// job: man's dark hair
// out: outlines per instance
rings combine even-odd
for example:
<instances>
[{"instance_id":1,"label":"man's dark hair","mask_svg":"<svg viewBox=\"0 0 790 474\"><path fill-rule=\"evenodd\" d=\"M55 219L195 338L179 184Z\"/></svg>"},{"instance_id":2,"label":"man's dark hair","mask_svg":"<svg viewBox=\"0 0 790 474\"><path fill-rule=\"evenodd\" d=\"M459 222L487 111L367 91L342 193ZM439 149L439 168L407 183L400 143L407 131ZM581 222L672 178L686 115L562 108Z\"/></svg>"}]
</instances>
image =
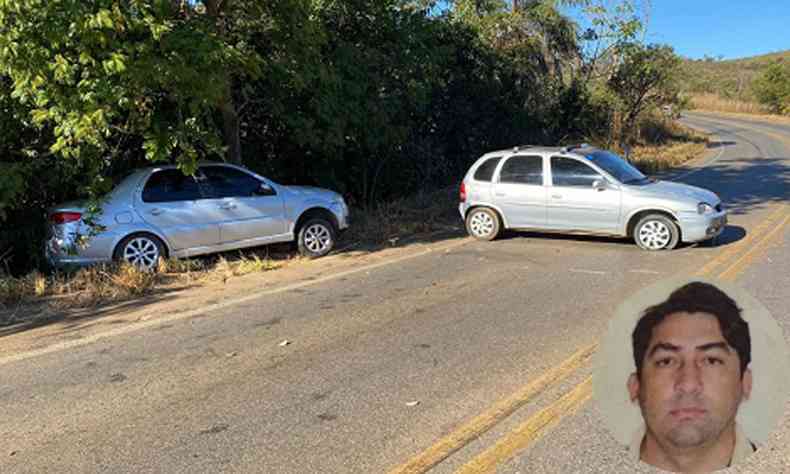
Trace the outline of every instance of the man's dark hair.
<instances>
[{"instance_id":1,"label":"man's dark hair","mask_svg":"<svg viewBox=\"0 0 790 474\"><path fill-rule=\"evenodd\" d=\"M653 329L663 321L669 315L682 312L689 313L707 313L713 315L718 321L721 332L727 343L734 348L739 357L741 377L751 360L751 344L748 323L741 318L741 310L732 298L716 287L710 284L701 282L691 282L672 292L666 301L647 308L638 322L632 334L633 354L638 377L641 381L642 364L652 337Z\"/></svg>"}]
</instances>

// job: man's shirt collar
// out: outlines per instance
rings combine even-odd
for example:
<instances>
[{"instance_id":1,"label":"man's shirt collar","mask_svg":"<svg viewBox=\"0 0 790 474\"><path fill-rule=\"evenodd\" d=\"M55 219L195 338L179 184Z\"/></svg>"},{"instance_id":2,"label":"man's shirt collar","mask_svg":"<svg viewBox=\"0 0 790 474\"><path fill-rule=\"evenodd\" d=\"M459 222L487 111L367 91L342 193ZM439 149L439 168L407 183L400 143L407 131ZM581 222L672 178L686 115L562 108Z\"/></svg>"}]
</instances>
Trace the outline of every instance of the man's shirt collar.
<instances>
[{"instance_id":1,"label":"man's shirt collar","mask_svg":"<svg viewBox=\"0 0 790 474\"><path fill-rule=\"evenodd\" d=\"M750 441L740 427L736 422L735 429L735 444L730 463L730 466L739 464L756 450L756 446ZM641 462L641 445L646 433L646 427L643 423L638 430L634 433L628 448L629 454L629 458L636 463Z\"/></svg>"}]
</instances>

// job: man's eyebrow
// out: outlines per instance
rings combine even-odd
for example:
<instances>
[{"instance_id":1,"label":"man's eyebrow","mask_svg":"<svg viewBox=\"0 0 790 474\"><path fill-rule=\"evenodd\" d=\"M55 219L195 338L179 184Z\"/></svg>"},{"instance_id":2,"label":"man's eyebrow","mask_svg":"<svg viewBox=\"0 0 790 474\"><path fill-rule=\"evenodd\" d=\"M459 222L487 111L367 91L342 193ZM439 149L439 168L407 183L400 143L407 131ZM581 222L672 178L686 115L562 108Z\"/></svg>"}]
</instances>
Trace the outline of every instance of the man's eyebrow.
<instances>
[{"instance_id":1,"label":"man's eyebrow","mask_svg":"<svg viewBox=\"0 0 790 474\"><path fill-rule=\"evenodd\" d=\"M648 358L653 356L657 351L662 350L666 351L677 352L681 350L680 346L665 342L660 342L653 346L648 354Z\"/></svg>"},{"instance_id":2,"label":"man's eyebrow","mask_svg":"<svg viewBox=\"0 0 790 474\"><path fill-rule=\"evenodd\" d=\"M721 349L728 353L732 352L731 351L728 343L721 341L723 342L717 342L709 343L697 346L695 350L702 351L707 351L715 349Z\"/></svg>"}]
</instances>

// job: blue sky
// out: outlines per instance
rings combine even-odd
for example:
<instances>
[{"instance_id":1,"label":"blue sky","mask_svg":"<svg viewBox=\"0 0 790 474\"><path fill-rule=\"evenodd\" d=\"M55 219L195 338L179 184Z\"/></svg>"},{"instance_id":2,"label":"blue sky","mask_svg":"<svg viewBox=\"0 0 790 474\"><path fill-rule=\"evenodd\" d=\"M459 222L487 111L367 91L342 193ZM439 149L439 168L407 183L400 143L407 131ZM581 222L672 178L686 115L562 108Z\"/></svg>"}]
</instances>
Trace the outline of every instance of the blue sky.
<instances>
[{"instance_id":1,"label":"blue sky","mask_svg":"<svg viewBox=\"0 0 790 474\"><path fill-rule=\"evenodd\" d=\"M730 59L752 56L790 49L790 0L649 0L651 5L647 41L653 43L664 43L673 46L678 54L690 58L699 59L705 55ZM439 1L440 6L445 2ZM636 0L641 2L648 0Z\"/></svg>"},{"instance_id":2,"label":"blue sky","mask_svg":"<svg viewBox=\"0 0 790 474\"><path fill-rule=\"evenodd\" d=\"M679 55L697 59L707 55L716 57L720 55L727 59L751 56L790 49L790 0L653 0L646 41L671 44Z\"/></svg>"}]
</instances>

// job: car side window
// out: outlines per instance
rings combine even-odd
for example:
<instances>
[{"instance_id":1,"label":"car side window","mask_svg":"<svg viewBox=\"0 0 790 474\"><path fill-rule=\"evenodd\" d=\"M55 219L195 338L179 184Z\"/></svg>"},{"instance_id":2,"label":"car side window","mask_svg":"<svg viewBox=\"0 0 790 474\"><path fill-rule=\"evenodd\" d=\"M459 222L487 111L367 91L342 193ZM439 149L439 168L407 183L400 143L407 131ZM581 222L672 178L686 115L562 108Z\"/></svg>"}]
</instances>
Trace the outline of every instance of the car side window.
<instances>
[{"instance_id":1,"label":"car side window","mask_svg":"<svg viewBox=\"0 0 790 474\"><path fill-rule=\"evenodd\" d=\"M476 170L473 178L477 181L481 181L490 182L492 179L496 168L502 157L492 157L483 162Z\"/></svg>"},{"instance_id":2,"label":"car side window","mask_svg":"<svg viewBox=\"0 0 790 474\"><path fill-rule=\"evenodd\" d=\"M576 187L591 187L594 181L604 179L601 175L592 168L580 161L571 158L551 156L551 165L553 186Z\"/></svg>"},{"instance_id":3,"label":"car side window","mask_svg":"<svg viewBox=\"0 0 790 474\"><path fill-rule=\"evenodd\" d=\"M504 183L528 184L533 185L543 185L543 158L540 156L511 156L504 164L500 172L499 182Z\"/></svg>"},{"instance_id":4,"label":"car side window","mask_svg":"<svg viewBox=\"0 0 790 474\"><path fill-rule=\"evenodd\" d=\"M196 177L184 175L183 172L177 169L167 169L154 172L148 179L142 193L142 200L147 203L154 203L184 201L197 200L202 198L200 188Z\"/></svg>"},{"instance_id":5,"label":"car side window","mask_svg":"<svg viewBox=\"0 0 790 474\"><path fill-rule=\"evenodd\" d=\"M234 168L223 166L206 166L200 168L201 172L207 177L205 183L211 196L216 198L237 197L250 197L255 196L261 186L262 182L250 174Z\"/></svg>"}]
</instances>

